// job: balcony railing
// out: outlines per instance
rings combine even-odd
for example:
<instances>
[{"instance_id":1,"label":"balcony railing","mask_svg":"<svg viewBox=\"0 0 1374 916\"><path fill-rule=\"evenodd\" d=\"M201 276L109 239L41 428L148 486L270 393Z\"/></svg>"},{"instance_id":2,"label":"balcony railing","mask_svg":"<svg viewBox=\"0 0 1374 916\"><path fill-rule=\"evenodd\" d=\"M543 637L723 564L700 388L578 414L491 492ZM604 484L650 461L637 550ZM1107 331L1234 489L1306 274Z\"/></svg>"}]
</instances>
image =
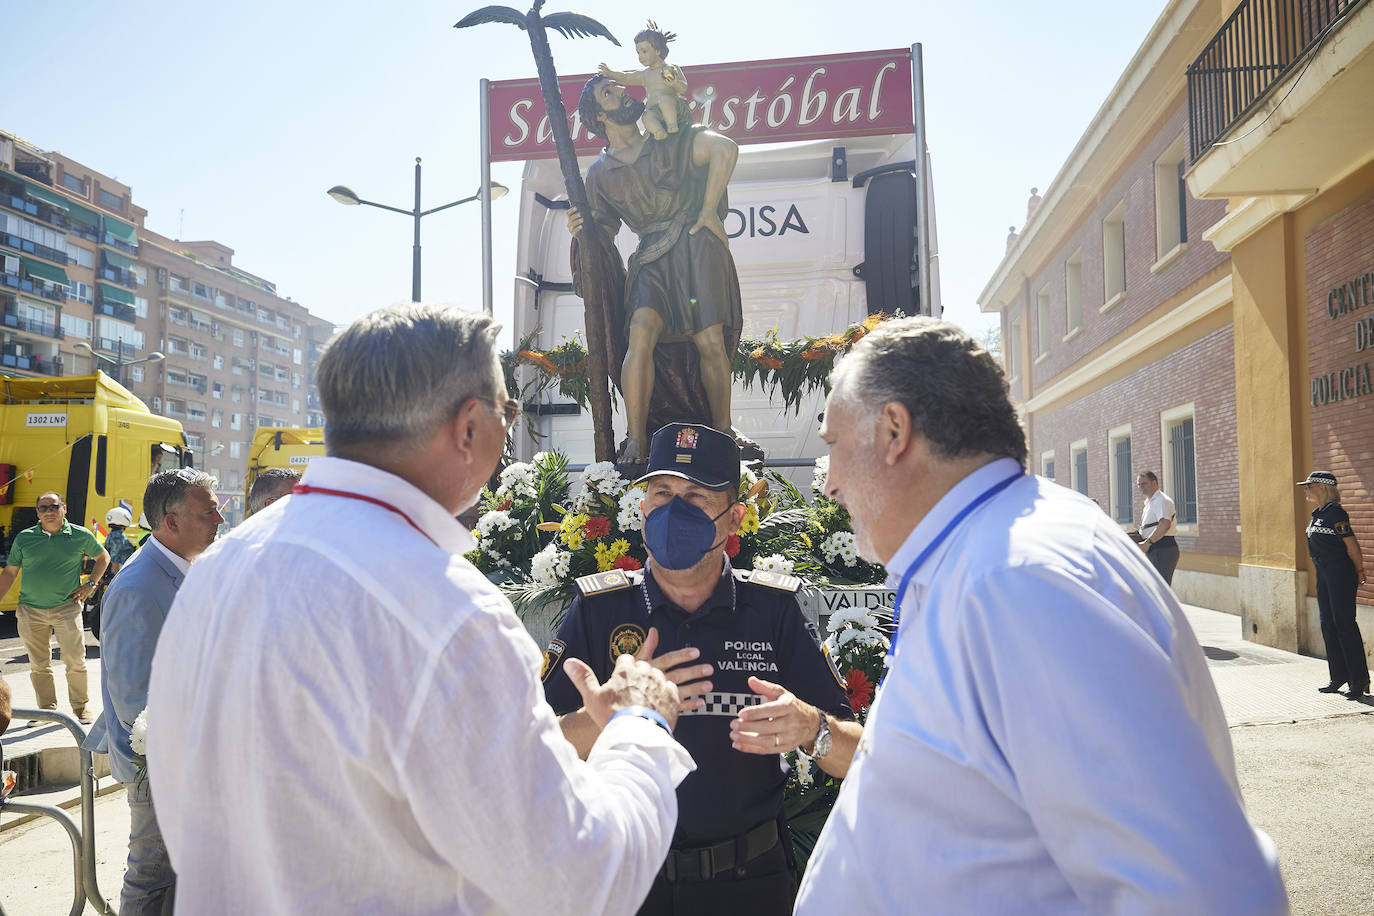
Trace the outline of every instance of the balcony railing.
<instances>
[{"instance_id":1,"label":"balcony railing","mask_svg":"<svg viewBox=\"0 0 1374 916\"><path fill-rule=\"evenodd\" d=\"M132 272L127 270L106 266L99 268L98 275L101 279L107 280L132 289L136 289L138 285L135 277Z\"/></svg>"},{"instance_id":2,"label":"balcony railing","mask_svg":"<svg viewBox=\"0 0 1374 916\"><path fill-rule=\"evenodd\" d=\"M3 322L6 327L56 339L64 339L64 332L59 324L29 318L10 311L5 311L3 315Z\"/></svg>"},{"instance_id":3,"label":"balcony railing","mask_svg":"<svg viewBox=\"0 0 1374 916\"><path fill-rule=\"evenodd\" d=\"M0 357L0 366L7 368L53 376L60 376L63 371L63 365L60 359L41 359L36 356L22 356L4 352Z\"/></svg>"},{"instance_id":4,"label":"balcony railing","mask_svg":"<svg viewBox=\"0 0 1374 916\"><path fill-rule=\"evenodd\" d=\"M131 255L138 255L138 248L107 232L105 232L99 243Z\"/></svg>"},{"instance_id":5,"label":"balcony railing","mask_svg":"<svg viewBox=\"0 0 1374 916\"><path fill-rule=\"evenodd\" d=\"M65 265L70 262L67 253L20 237L11 233L0 233L0 244L18 250L35 255L46 260L52 261L60 265Z\"/></svg>"},{"instance_id":6,"label":"balcony railing","mask_svg":"<svg viewBox=\"0 0 1374 916\"><path fill-rule=\"evenodd\" d=\"M106 300L102 298L96 306L97 313L105 315L131 323L136 322L137 312L133 306Z\"/></svg>"},{"instance_id":7,"label":"balcony railing","mask_svg":"<svg viewBox=\"0 0 1374 916\"><path fill-rule=\"evenodd\" d=\"M1350 11L1366 0L1243 0L1188 70L1190 161L1198 160L1231 128L1248 116L1264 99L1271 89L1318 49L1320 43Z\"/></svg>"},{"instance_id":8,"label":"balcony railing","mask_svg":"<svg viewBox=\"0 0 1374 916\"><path fill-rule=\"evenodd\" d=\"M122 358L133 358L141 348L136 347L130 343L102 337L94 339L96 348L104 352L113 353Z\"/></svg>"}]
</instances>

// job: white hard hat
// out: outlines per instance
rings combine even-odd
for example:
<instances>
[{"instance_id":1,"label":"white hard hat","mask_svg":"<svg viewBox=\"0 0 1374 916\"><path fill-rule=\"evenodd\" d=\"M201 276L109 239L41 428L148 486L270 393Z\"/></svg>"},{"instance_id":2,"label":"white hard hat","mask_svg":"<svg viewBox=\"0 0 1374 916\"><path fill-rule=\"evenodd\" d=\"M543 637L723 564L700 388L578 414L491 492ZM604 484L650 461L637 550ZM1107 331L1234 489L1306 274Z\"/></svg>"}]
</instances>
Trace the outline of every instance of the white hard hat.
<instances>
[{"instance_id":1,"label":"white hard hat","mask_svg":"<svg viewBox=\"0 0 1374 916\"><path fill-rule=\"evenodd\" d=\"M141 513L138 522L140 528L151 531L151 527L146 517L146 514Z\"/></svg>"},{"instance_id":2,"label":"white hard hat","mask_svg":"<svg viewBox=\"0 0 1374 916\"><path fill-rule=\"evenodd\" d=\"M108 525L115 525L127 527L133 524L133 520L130 511L120 506L117 506L108 511L105 517L105 523Z\"/></svg>"}]
</instances>

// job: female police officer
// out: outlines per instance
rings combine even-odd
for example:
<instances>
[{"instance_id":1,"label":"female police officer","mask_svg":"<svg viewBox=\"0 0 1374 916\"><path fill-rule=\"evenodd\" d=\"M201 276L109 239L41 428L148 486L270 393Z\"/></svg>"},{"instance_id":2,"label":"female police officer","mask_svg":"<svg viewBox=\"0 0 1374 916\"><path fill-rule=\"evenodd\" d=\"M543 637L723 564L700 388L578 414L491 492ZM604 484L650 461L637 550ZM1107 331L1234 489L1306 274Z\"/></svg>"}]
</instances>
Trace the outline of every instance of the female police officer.
<instances>
[{"instance_id":1,"label":"female police officer","mask_svg":"<svg viewBox=\"0 0 1374 916\"><path fill-rule=\"evenodd\" d=\"M1332 694L1348 683L1350 699L1360 699L1368 693L1370 679L1361 635L1356 621L1355 600L1358 587L1365 582L1362 553L1346 512L1341 506L1335 476L1329 472L1315 471L1296 485L1304 487L1307 501L1316 505L1306 532L1310 555L1316 568L1321 630L1325 643L1331 682L1318 690Z\"/></svg>"}]
</instances>

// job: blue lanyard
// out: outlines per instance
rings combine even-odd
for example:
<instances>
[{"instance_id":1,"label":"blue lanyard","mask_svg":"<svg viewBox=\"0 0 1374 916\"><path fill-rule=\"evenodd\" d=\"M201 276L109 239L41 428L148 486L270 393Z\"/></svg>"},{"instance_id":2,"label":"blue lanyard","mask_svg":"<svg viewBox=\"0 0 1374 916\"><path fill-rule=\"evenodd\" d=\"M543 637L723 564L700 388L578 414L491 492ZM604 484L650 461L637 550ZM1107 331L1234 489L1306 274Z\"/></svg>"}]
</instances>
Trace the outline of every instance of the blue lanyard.
<instances>
[{"instance_id":1,"label":"blue lanyard","mask_svg":"<svg viewBox=\"0 0 1374 916\"><path fill-rule=\"evenodd\" d=\"M900 606L904 595L915 573L961 522L969 516L981 505L1025 475L1025 468L1018 468L1017 472L984 491L954 516L924 549L907 569L902 577L894 599L893 630L887 655L887 664L891 665L891 660L895 653L899 630Z\"/></svg>"}]
</instances>

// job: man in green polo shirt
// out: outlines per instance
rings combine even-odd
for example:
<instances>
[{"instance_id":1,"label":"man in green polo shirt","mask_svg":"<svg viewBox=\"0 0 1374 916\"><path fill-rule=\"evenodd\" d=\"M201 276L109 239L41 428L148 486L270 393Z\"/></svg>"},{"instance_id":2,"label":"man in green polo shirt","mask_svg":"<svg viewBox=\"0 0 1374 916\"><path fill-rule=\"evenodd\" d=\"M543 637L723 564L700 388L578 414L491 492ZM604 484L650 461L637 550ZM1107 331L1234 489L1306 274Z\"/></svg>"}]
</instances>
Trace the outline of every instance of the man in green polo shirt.
<instances>
[{"instance_id":1,"label":"man in green polo shirt","mask_svg":"<svg viewBox=\"0 0 1374 916\"><path fill-rule=\"evenodd\" d=\"M7 595L19 571L23 570L17 613L18 630L30 660L30 675L39 708L57 709L57 697L51 666L51 637L55 633L66 669L69 697L75 717L84 724L90 722L84 636L81 618L82 603L91 594L109 564L109 555L88 529L67 523L65 503L59 493L48 491L37 499L39 524L18 533L11 544L7 565L0 573L0 601ZM80 577L84 558L92 557L96 561L89 583L81 584Z\"/></svg>"}]
</instances>

